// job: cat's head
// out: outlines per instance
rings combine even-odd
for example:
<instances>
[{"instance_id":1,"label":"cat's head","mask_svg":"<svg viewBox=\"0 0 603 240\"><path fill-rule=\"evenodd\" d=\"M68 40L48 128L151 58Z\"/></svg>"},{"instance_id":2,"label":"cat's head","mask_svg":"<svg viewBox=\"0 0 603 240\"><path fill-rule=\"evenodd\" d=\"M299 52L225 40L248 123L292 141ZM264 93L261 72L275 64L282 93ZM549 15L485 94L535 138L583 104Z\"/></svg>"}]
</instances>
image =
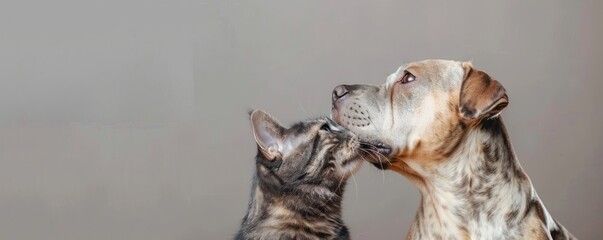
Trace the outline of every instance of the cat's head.
<instances>
[{"instance_id":1,"label":"cat's head","mask_svg":"<svg viewBox=\"0 0 603 240\"><path fill-rule=\"evenodd\" d=\"M268 114L260 110L256 110L251 113L251 120L254 137L258 146L257 167L258 176L265 186L275 190L291 188L302 185L318 185L330 188L338 188L343 185L345 180L358 170L363 162L359 152L360 143L358 138L351 132L327 118L322 118L298 123L289 128L284 127Z\"/></svg>"}]
</instances>

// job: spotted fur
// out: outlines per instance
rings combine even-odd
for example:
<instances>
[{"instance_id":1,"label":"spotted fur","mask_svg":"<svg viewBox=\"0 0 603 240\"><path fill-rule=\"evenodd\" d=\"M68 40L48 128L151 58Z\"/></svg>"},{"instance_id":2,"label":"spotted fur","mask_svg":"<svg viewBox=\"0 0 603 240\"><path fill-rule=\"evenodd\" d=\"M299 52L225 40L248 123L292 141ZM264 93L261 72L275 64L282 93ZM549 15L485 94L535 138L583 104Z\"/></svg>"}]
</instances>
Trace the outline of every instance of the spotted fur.
<instances>
[{"instance_id":1,"label":"spotted fur","mask_svg":"<svg viewBox=\"0 0 603 240\"><path fill-rule=\"evenodd\" d=\"M569 232L549 215L533 187L528 177L522 169L513 152L500 118L487 119L477 127L468 132L459 148L443 163L433 168L427 168L414 163L409 164L424 179L421 204L408 239L574 239Z\"/></svg>"},{"instance_id":2,"label":"spotted fur","mask_svg":"<svg viewBox=\"0 0 603 240\"><path fill-rule=\"evenodd\" d=\"M384 156L366 158L379 168L393 170L405 176L419 188L422 194L421 203L406 239L576 239L559 222L552 218L536 193L529 178L521 167L514 153L502 120L499 114L508 105L508 96L500 83L484 72L476 69L470 63L442 60L425 60L404 65L388 77L386 83L380 86L360 85L341 85L334 90L332 118L357 134L362 141L374 144ZM357 116L355 109L363 109L362 117L370 120L370 125L348 116ZM413 81L405 81L409 75Z\"/></svg>"}]
</instances>

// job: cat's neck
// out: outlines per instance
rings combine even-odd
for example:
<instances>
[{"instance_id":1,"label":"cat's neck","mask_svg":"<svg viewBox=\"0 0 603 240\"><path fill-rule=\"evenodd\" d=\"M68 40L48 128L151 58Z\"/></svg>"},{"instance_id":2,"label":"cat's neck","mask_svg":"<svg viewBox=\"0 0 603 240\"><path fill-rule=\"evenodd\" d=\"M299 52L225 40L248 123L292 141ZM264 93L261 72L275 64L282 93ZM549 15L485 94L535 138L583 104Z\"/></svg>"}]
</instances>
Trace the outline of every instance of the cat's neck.
<instances>
[{"instance_id":1,"label":"cat's neck","mask_svg":"<svg viewBox=\"0 0 603 240\"><path fill-rule=\"evenodd\" d=\"M257 184L258 180L254 180L254 183L247 213L243 220L242 229L256 229L257 233L277 235L287 232L299 231L300 226L307 232L325 234L324 236L337 235L343 226L341 215L341 207L343 191L334 192L325 187L314 185L306 185L296 186L295 191L288 191L275 193L261 187L261 184Z\"/></svg>"},{"instance_id":2,"label":"cat's neck","mask_svg":"<svg viewBox=\"0 0 603 240\"><path fill-rule=\"evenodd\" d=\"M291 214L300 214L307 218L311 218L314 216L320 216L329 215L336 218L341 218L341 207L343 191L343 184L335 191L332 190L325 186L311 184L294 186L296 188L289 190L285 189L278 192L268 189L263 189L260 184L254 183L249 206L248 218L252 219L258 216L262 216L271 211L278 211L274 209L280 208L287 211Z\"/></svg>"}]
</instances>

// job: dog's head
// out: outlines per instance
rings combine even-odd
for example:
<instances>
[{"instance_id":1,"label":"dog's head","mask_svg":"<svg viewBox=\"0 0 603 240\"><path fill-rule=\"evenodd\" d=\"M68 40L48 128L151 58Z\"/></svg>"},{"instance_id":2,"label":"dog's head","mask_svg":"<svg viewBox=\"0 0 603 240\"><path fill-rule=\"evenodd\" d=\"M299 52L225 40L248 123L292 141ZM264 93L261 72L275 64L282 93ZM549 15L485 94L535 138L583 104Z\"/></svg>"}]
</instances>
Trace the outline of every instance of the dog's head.
<instances>
[{"instance_id":1,"label":"dog's head","mask_svg":"<svg viewBox=\"0 0 603 240\"><path fill-rule=\"evenodd\" d=\"M336 87L333 92L332 118L341 125L353 131L374 150L373 154L382 154L392 162L412 160L424 164L431 164L447 158L455 150L463 136L468 130L484 119L497 116L508 103L508 98L503 87L496 81L483 72L474 68L470 63L444 60L426 60L401 66L397 71L388 76L385 84L379 86L363 85L341 85ZM376 167L387 168L386 162L379 161L378 156L371 160Z\"/></svg>"}]
</instances>

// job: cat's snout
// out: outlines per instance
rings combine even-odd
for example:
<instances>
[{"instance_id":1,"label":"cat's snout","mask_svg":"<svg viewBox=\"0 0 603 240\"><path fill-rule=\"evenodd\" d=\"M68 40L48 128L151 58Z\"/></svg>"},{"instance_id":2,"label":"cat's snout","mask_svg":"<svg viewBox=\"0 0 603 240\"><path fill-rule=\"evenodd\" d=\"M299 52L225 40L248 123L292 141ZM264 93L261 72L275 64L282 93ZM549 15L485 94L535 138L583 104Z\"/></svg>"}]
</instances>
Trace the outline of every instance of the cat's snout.
<instances>
[{"instance_id":1,"label":"cat's snout","mask_svg":"<svg viewBox=\"0 0 603 240\"><path fill-rule=\"evenodd\" d=\"M351 148L352 150L356 149L360 147L360 141L358 137L356 136L352 136L349 140L347 144L348 148Z\"/></svg>"}]
</instances>

